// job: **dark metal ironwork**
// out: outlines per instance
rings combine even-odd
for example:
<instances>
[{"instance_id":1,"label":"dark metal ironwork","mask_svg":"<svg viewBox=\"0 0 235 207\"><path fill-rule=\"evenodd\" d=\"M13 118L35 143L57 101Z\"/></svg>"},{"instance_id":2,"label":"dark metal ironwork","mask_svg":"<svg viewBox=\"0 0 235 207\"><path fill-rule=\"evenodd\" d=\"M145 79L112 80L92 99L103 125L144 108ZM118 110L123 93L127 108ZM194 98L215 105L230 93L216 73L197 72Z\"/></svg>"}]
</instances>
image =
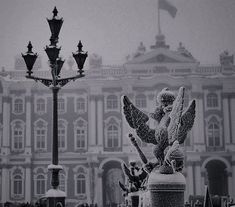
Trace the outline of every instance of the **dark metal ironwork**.
<instances>
[{"instance_id":1,"label":"dark metal ironwork","mask_svg":"<svg viewBox=\"0 0 235 207\"><path fill-rule=\"evenodd\" d=\"M44 85L51 88L53 96L53 134L52 165L50 168L52 172L52 176L51 185L53 189L58 189L59 185L59 172L61 169L58 164L59 163L58 158L58 98L58 93L60 89L72 80L74 81L85 76L83 69L84 64L87 57L87 52L82 52L82 44L80 40L78 46L78 51L73 54L77 64L78 68L79 75L76 75L72 77L64 78L60 78L61 69L62 69L64 62L60 56L59 58L59 53L61 48L57 47L57 45L62 24L63 24L63 18L60 18L57 16L58 12L55 6L53 12L53 16L51 19L47 19L51 31L50 46L46 46L45 50L49 59L50 63L51 73L52 77L51 79L33 76L32 73L33 73L32 69L37 57L37 53L32 53L32 45L30 41L28 46L28 50L25 54L21 54L24 59L27 67L27 73L26 78L41 82ZM49 200L48 204L49 203L56 203L54 202ZM61 202L64 203L64 201Z\"/></svg>"}]
</instances>

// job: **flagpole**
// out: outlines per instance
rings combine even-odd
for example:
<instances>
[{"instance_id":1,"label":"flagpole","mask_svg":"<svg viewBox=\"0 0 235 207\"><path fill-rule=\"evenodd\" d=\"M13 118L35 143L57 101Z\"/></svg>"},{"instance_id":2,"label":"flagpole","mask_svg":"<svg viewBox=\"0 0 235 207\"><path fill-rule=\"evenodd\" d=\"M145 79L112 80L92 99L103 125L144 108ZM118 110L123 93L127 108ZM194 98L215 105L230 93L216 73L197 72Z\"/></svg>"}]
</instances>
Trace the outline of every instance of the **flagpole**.
<instances>
[{"instance_id":1,"label":"flagpole","mask_svg":"<svg viewBox=\"0 0 235 207\"><path fill-rule=\"evenodd\" d=\"M159 1L161 0L158 0L158 32L159 36L161 33L160 20L160 14Z\"/></svg>"}]
</instances>

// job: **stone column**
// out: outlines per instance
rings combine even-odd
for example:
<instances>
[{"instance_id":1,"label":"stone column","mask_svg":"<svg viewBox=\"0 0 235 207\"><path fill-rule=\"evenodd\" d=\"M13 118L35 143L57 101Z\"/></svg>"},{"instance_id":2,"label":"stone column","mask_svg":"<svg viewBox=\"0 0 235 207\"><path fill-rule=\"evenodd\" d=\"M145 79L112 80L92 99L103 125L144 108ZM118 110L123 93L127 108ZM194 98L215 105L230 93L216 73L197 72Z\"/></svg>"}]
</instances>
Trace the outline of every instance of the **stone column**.
<instances>
[{"instance_id":1,"label":"stone column","mask_svg":"<svg viewBox=\"0 0 235 207\"><path fill-rule=\"evenodd\" d=\"M32 97L29 95L25 97L26 104L25 108L26 108L26 136L25 148L25 152L27 155L31 155L31 141L32 137L31 135L32 129L31 112L31 103Z\"/></svg>"},{"instance_id":2,"label":"stone column","mask_svg":"<svg viewBox=\"0 0 235 207\"><path fill-rule=\"evenodd\" d=\"M10 198L10 181L9 174L10 174L9 170L6 165L3 165L2 168L2 183L1 181L2 185L1 187L2 197L2 201L4 204L7 200L8 202Z\"/></svg>"},{"instance_id":3,"label":"stone column","mask_svg":"<svg viewBox=\"0 0 235 207\"><path fill-rule=\"evenodd\" d=\"M233 158L232 163L232 175L233 179L232 184L233 188L232 186L232 192L230 196L233 198L235 198L235 178L234 180L235 176L235 156L233 156L232 160Z\"/></svg>"},{"instance_id":4,"label":"stone column","mask_svg":"<svg viewBox=\"0 0 235 207\"><path fill-rule=\"evenodd\" d=\"M103 106L104 108L103 96L99 95L101 96L98 96L97 111L97 128L98 142L99 149L101 147L102 149L103 143L103 132L104 128L103 123L104 123L103 118Z\"/></svg>"},{"instance_id":5,"label":"stone column","mask_svg":"<svg viewBox=\"0 0 235 207\"><path fill-rule=\"evenodd\" d=\"M199 151L204 150L205 146L205 142L204 127L205 126L204 124L203 107L203 102L200 96L198 96L196 102L196 115L193 130L194 143L198 145L197 148L198 148L201 150Z\"/></svg>"},{"instance_id":6,"label":"stone column","mask_svg":"<svg viewBox=\"0 0 235 207\"><path fill-rule=\"evenodd\" d=\"M235 126L235 97L232 97L230 101L230 107L231 107L230 111L231 115L231 126ZM232 139L232 143L235 144L235 127L232 127L231 132L232 130L232 135L231 133Z\"/></svg>"},{"instance_id":7,"label":"stone column","mask_svg":"<svg viewBox=\"0 0 235 207\"><path fill-rule=\"evenodd\" d=\"M195 169L195 179L196 195L201 195L205 193L203 191L202 193L201 182L201 169L199 163L196 162Z\"/></svg>"},{"instance_id":8,"label":"stone column","mask_svg":"<svg viewBox=\"0 0 235 207\"><path fill-rule=\"evenodd\" d=\"M30 198L32 197L31 192L32 192L31 187L31 181L32 179L31 170L30 166L26 166L25 182L25 201L27 202L31 202L32 199Z\"/></svg>"},{"instance_id":9,"label":"stone column","mask_svg":"<svg viewBox=\"0 0 235 207\"><path fill-rule=\"evenodd\" d=\"M224 130L223 130L224 132L225 144L229 144L230 142L230 125L229 121L230 123L229 116L230 116L229 113L230 113L229 110L229 105L228 98L226 95L223 99L223 112Z\"/></svg>"},{"instance_id":10,"label":"stone column","mask_svg":"<svg viewBox=\"0 0 235 207\"><path fill-rule=\"evenodd\" d=\"M2 143L2 154L6 156L10 153L10 113L11 115L10 108L10 103L11 99L9 97L5 96L3 96L3 118L3 126Z\"/></svg>"},{"instance_id":11,"label":"stone column","mask_svg":"<svg viewBox=\"0 0 235 207\"><path fill-rule=\"evenodd\" d=\"M192 163L190 162L187 166L187 184L188 188L187 190L188 196L190 195L194 195L193 176L193 172Z\"/></svg>"},{"instance_id":12,"label":"stone column","mask_svg":"<svg viewBox=\"0 0 235 207\"><path fill-rule=\"evenodd\" d=\"M102 180L102 176L103 170L98 169L100 168L95 168L95 178L96 182L95 193L94 203L95 203L99 206L103 206L103 191Z\"/></svg>"},{"instance_id":13,"label":"stone column","mask_svg":"<svg viewBox=\"0 0 235 207\"><path fill-rule=\"evenodd\" d=\"M148 188L150 192L150 198L151 206L154 207L164 207L169 206L180 207L184 207L184 194L186 183L185 178L182 173L177 172L173 174L161 174L157 171L153 171L150 175L148 181Z\"/></svg>"},{"instance_id":14,"label":"stone column","mask_svg":"<svg viewBox=\"0 0 235 207\"><path fill-rule=\"evenodd\" d=\"M89 122L88 120L89 126L89 136L90 144L88 145L92 146L95 146L96 144L96 97L95 95L91 95L90 97L89 112Z\"/></svg>"}]
</instances>

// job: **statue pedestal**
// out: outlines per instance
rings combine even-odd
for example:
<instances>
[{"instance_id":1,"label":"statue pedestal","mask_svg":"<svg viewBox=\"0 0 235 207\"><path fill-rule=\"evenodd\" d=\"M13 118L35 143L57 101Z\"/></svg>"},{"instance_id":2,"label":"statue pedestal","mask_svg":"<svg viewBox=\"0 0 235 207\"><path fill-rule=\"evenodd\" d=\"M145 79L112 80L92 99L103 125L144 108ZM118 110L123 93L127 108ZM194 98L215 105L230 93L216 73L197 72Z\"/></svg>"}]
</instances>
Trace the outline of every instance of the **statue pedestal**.
<instances>
[{"instance_id":1,"label":"statue pedestal","mask_svg":"<svg viewBox=\"0 0 235 207\"><path fill-rule=\"evenodd\" d=\"M133 193L129 193L128 195L130 199L131 205L131 207L138 207L139 206L140 196L139 192L131 192Z\"/></svg>"},{"instance_id":2,"label":"statue pedestal","mask_svg":"<svg viewBox=\"0 0 235 207\"><path fill-rule=\"evenodd\" d=\"M159 171L152 171L150 174L148 181L148 189L150 192L150 202L152 207L164 207L169 206L180 207L184 207L184 193L186 185L186 181L184 176L181 173L177 172L173 174L160 174Z\"/></svg>"}]
</instances>

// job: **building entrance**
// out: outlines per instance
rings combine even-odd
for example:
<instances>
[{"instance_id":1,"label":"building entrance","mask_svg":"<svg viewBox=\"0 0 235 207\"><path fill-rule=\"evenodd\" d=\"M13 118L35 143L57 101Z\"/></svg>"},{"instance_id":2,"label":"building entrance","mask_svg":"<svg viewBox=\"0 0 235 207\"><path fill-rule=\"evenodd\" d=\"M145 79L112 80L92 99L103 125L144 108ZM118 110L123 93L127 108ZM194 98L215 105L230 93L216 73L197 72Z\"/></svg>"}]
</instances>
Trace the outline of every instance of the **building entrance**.
<instances>
[{"instance_id":1,"label":"building entrance","mask_svg":"<svg viewBox=\"0 0 235 207\"><path fill-rule=\"evenodd\" d=\"M217 160L212 160L206 164L207 176L209 184L209 189L211 194L214 195L224 196L228 195L228 178L226 169L226 165L221 161Z\"/></svg>"},{"instance_id":2,"label":"building entrance","mask_svg":"<svg viewBox=\"0 0 235 207\"><path fill-rule=\"evenodd\" d=\"M124 197L123 199L122 193L119 186L118 181L122 181L120 182L124 183L124 178L120 163L116 161L111 161L107 163L106 163L103 168L104 170L103 177L102 175L103 185L103 199L104 205L102 206L109 207L115 207L124 202Z\"/></svg>"}]
</instances>

